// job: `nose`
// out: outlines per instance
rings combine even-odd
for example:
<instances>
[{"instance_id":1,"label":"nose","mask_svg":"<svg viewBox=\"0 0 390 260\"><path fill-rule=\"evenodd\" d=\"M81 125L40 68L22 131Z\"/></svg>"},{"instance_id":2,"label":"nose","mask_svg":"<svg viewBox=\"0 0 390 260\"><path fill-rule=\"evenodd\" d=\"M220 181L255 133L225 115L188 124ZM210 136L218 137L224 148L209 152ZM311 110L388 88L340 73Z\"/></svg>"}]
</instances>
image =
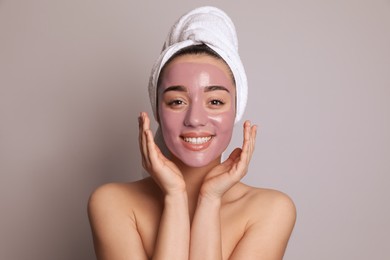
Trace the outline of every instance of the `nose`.
<instances>
[{"instance_id":1,"label":"nose","mask_svg":"<svg viewBox=\"0 0 390 260\"><path fill-rule=\"evenodd\" d=\"M187 111L186 116L184 121L184 125L186 126L193 127L203 126L207 124L208 116L207 118L207 113L203 107L199 104L191 104Z\"/></svg>"}]
</instances>

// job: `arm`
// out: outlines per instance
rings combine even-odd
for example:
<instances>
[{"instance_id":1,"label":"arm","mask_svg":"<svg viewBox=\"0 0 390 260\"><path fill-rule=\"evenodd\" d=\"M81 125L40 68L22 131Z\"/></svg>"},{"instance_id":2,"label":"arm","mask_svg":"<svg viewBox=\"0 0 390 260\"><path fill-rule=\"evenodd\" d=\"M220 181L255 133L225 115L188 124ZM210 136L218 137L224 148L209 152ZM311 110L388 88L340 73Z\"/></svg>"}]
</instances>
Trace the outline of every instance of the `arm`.
<instances>
[{"instance_id":1,"label":"arm","mask_svg":"<svg viewBox=\"0 0 390 260\"><path fill-rule=\"evenodd\" d=\"M198 204L194 217L191 230L190 258L191 260L200 259L208 260L209 259L217 260L222 259L221 229L220 217L220 213L221 201L209 199L205 197L199 197Z\"/></svg>"},{"instance_id":2,"label":"arm","mask_svg":"<svg viewBox=\"0 0 390 260\"><path fill-rule=\"evenodd\" d=\"M285 250L296 220L296 210L294 204L289 197L282 193L275 191L269 191L267 195L262 194L258 196L253 196L251 203L253 206L252 216L247 226L245 234L236 247L229 259L234 260L246 259L251 260L282 260ZM260 208L265 208L266 210L259 212Z\"/></svg>"},{"instance_id":3,"label":"arm","mask_svg":"<svg viewBox=\"0 0 390 260\"><path fill-rule=\"evenodd\" d=\"M238 149L234 150L227 160L213 169L206 177L201 189L198 202L198 206L195 214L191 232L190 259L222 259L221 232L220 212L222 195L236 183L245 175L254 149L256 134L256 126L251 127L247 121L244 125L244 140L242 150ZM258 192L251 196L248 202L248 206L249 212L247 213L250 217L244 234L229 258L231 260L239 260L243 259L250 260L282 260L290 236L295 223L296 215L295 206L289 197L282 193L275 191L268 191L266 192Z\"/></svg>"},{"instance_id":4,"label":"arm","mask_svg":"<svg viewBox=\"0 0 390 260\"><path fill-rule=\"evenodd\" d=\"M149 259L146 254L143 243L137 228L137 223L131 207L136 203L141 203L136 201L129 202L128 197L128 188L119 184L107 184L97 189L91 196L88 205L88 213L93 236L95 251L97 259L102 260L126 260L130 259L139 260L144 260ZM187 198L186 194L178 194L166 196L153 255L151 259L188 259L189 241L189 222ZM134 194L133 200L142 200Z\"/></svg>"},{"instance_id":5,"label":"arm","mask_svg":"<svg viewBox=\"0 0 390 260\"><path fill-rule=\"evenodd\" d=\"M236 246L229 259L232 260L282 260L286 247L295 223L296 216L296 212L294 204L289 197L282 193L275 191L269 191L267 195L264 194L254 195L249 202L252 214L250 218L244 235ZM204 220L200 230L199 234L203 234L202 239L199 239L200 243L196 244L191 243L191 249L195 253L190 255L196 259L222 259L222 250L220 242L221 238L219 216L213 215L219 212L220 204L205 198L199 200L199 205L198 220ZM191 237L195 236L193 231ZM267 210L257 210L265 208Z\"/></svg>"},{"instance_id":6,"label":"arm","mask_svg":"<svg viewBox=\"0 0 390 260\"><path fill-rule=\"evenodd\" d=\"M136 221L129 208L127 203L121 186L116 184L107 184L98 188L91 196L88 205L88 213L93 236L94 246L97 259L102 260L123 260L127 259L144 260L148 259L144 250L142 242L136 227Z\"/></svg>"},{"instance_id":7,"label":"arm","mask_svg":"<svg viewBox=\"0 0 390 260\"><path fill-rule=\"evenodd\" d=\"M192 260L200 259L205 260L209 259L214 260L222 259L221 228L220 212L222 196L233 186L241 180L245 176L251 157L253 153L256 135L256 126L251 127L250 122L244 122L244 138L242 150L238 148L234 150L226 161L212 169L206 177L201 188L199 196L198 203L191 229L190 258Z\"/></svg>"},{"instance_id":8,"label":"arm","mask_svg":"<svg viewBox=\"0 0 390 260\"><path fill-rule=\"evenodd\" d=\"M157 240L153 258L153 260L158 259L164 260L169 259L188 259L189 241L189 235L190 229L188 207L187 194L177 194L175 195L166 195L164 201L164 208L159 228Z\"/></svg>"},{"instance_id":9,"label":"arm","mask_svg":"<svg viewBox=\"0 0 390 260\"><path fill-rule=\"evenodd\" d=\"M164 202L164 207L160 221L157 237L153 254L151 259L168 259L187 260L189 249L189 237L190 229L187 196L185 188L185 184L180 172L175 165L163 156L153 141L153 136L149 128L149 119L144 112L139 119L139 142L142 158L143 167L149 172L161 189L165 197ZM130 259L141 260L149 259L145 251L141 237L138 231L136 219L132 207L136 204L142 203L142 197L137 193L132 193L132 190L125 186L118 184L106 184L95 191L91 196L88 205L88 212L94 240L94 245L97 259L102 260L126 260Z\"/></svg>"},{"instance_id":10,"label":"arm","mask_svg":"<svg viewBox=\"0 0 390 260\"><path fill-rule=\"evenodd\" d=\"M153 259L159 259L164 260L168 259L187 260L189 248L190 230L188 206L188 201L185 184L180 171L172 162L166 159L154 142L151 130L149 129L150 123L146 113L142 113L140 120L140 145L143 163L144 168L149 172L164 193L164 208L159 227L158 234Z\"/></svg>"}]
</instances>

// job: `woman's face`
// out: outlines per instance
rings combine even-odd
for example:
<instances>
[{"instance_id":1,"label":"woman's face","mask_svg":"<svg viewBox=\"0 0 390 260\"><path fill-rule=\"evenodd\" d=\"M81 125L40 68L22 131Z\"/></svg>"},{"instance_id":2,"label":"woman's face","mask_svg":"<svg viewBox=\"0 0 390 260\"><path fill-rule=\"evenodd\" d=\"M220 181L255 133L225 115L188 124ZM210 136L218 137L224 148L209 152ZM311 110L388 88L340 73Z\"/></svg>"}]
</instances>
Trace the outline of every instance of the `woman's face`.
<instances>
[{"instance_id":1,"label":"woman's face","mask_svg":"<svg viewBox=\"0 0 390 260\"><path fill-rule=\"evenodd\" d=\"M223 61L207 55L184 55L174 59L164 68L158 89L158 109L159 121L165 142L172 155L187 165L193 167L202 167L219 158L228 145L232 135L235 116L235 87L228 67Z\"/></svg>"}]
</instances>

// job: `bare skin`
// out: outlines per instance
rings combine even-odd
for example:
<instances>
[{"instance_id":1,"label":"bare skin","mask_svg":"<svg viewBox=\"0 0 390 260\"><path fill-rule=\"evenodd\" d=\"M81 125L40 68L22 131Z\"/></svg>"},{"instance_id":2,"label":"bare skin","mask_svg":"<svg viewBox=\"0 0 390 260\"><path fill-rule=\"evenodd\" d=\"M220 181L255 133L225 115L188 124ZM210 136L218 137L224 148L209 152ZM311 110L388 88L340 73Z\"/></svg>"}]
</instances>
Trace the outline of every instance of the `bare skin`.
<instances>
[{"instance_id":1,"label":"bare skin","mask_svg":"<svg viewBox=\"0 0 390 260\"><path fill-rule=\"evenodd\" d=\"M212 260L225 259L257 259L271 260L282 259L295 222L295 207L289 197L278 191L251 187L240 182L247 172L255 145L257 127L246 121L243 127L243 145L232 152L226 161L220 163L220 155L210 162L200 167L190 167L174 156L169 160L162 154L154 142L147 113L141 113L139 120L139 142L144 168L150 173L151 177L132 183L122 184L107 184L97 189L91 196L88 209L94 240L96 254L98 259L192 259ZM228 68L219 60L206 56L202 57L187 55L183 58L177 58L171 62L207 62L223 68L228 76ZM218 113L218 108L213 108L213 113Z\"/></svg>"}]
</instances>

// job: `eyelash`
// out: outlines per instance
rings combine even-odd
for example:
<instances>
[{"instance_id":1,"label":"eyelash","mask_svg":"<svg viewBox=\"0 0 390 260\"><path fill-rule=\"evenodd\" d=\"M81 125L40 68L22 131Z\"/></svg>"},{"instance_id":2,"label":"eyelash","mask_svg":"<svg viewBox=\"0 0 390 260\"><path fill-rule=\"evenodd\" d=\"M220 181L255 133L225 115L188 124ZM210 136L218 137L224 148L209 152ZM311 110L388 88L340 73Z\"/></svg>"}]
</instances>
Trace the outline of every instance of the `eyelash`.
<instances>
[{"instance_id":1,"label":"eyelash","mask_svg":"<svg viewBox=\"0 0 390 260\"><path fill-rule=\"evenodd\" d=\"M214 99L210 101L210 103L211 105L220 106L225 104L226 103L222 100L218 99Z\"/></svg>"},{"instance_id":2,"label":"eyelash","mask_svg":"<svg viewBox=\"0 0 390 260\"><path fill-rule=\"evenodd\" d=\"M173 107L184 105L186 104L186 102L180 99L173 99L167 103L168 106ZM225 104L225 102L223 100L219 99L213 99L209 101L209 104L212 106L221 106Z\"/></svg>"},{"instance_id":3,"label":"eyelash","mask_svg":"<svg viewBox=\"0 0 390 260\"><path fill-rule=\"evenodd\" d=\"M182 100L178 99L176 99L169 101L167 104L170 106L179 106L184 104L186 103Z\"/></svg>"}]
</instances>

